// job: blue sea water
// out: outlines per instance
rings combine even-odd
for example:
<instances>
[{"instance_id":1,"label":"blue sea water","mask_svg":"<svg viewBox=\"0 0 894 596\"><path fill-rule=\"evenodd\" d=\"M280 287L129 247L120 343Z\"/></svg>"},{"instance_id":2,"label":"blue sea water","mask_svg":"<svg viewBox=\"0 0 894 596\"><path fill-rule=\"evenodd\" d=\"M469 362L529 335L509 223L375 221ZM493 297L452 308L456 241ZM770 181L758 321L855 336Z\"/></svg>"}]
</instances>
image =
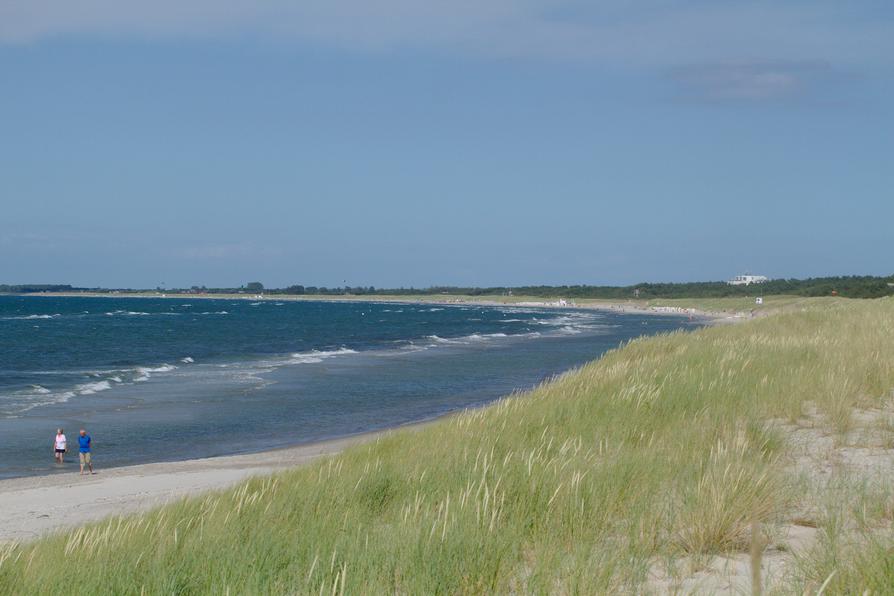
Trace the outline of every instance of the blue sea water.
<instances>
[{"instance_id":1,"label":"blue sea water","mask_svg":"<svg viewBox=\"0 0 894 596\"><path fill-rule=\"evenodd\" d=\"M113 298L0 296L0 454L0 478L58 472L50 454L56 427L64 427L71 443L82 426L94 436L96 466L112 466L247 452L341 436L427 419L455 410L480 405L581 364L637 336L699 325L680 316L653 316L571 309L349 302L166 298Z\"/></svg>"}]
</instances>

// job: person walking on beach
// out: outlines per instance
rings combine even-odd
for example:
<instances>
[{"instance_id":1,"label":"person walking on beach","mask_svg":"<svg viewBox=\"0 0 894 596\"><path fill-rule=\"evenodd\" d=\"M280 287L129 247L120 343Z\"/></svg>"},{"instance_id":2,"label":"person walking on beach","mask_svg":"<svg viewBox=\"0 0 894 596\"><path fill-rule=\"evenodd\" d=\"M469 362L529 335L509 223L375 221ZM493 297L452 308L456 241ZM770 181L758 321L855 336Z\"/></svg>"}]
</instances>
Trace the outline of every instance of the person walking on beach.
<instances>
[{"instance_id":1,"label":"person walking on beach","mask_svg":"<svg viewBox=\"0 0 894 596\"><path fill-rule=\"evenodd\" d=\"M58 428L57 431L54 442L54 456L57 463L62 464L64 463L64 455L67 450L67 440L62 428Z\"/></svg>"},{"instance_id":2,"label":"person walking on beach","mask_svg":"<svg viewBox=\"0 0 894 596\"><path fill-rule=\"evenodd\" d=\"M85 429L81 429L78 438L79 448L80 472L83 476L85 464L87 465L91 474L95 474L92 464L91 457L91 449L92 439L87 433Z\"/></svg>"}]
</instances>

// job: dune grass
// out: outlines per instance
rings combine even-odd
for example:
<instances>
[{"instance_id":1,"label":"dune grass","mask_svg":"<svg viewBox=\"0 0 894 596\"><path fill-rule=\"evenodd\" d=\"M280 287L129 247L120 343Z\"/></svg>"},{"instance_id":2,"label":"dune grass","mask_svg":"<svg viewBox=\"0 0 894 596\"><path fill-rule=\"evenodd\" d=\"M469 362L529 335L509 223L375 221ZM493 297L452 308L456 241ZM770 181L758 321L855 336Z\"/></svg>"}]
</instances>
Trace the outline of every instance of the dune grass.
<instances>
[{"instance_id":1,"label":"dune grass","mask_svg":"<svg viewBox=\"0 0 894 596\"><path fill-rule=\"evenodd\" d=\"M798 418L808 402L824 416L832 433L847 407L878 401L894 387L894 299L815 301L805 309L738 324L636 340L598 360L527 393L447 419L422 430L399 432L303 468L246 482L228 491L185 500L145 514L115 518L28 544L0 546L0 593L165 593L169 594L322 593L598 593L647 590L650 569L671 569L679 556L691 561L720 552L748 552L751 522L773 523L800 496L786 475L786 440L768 420ZM861 585L864 565L873 571L868 586L894 585L889 542L875 548L824 550L804 570L803 585L834 567L845 580L844 587ZM819 556L840 556L831 563Z\"/></svg>"}]
</instances>

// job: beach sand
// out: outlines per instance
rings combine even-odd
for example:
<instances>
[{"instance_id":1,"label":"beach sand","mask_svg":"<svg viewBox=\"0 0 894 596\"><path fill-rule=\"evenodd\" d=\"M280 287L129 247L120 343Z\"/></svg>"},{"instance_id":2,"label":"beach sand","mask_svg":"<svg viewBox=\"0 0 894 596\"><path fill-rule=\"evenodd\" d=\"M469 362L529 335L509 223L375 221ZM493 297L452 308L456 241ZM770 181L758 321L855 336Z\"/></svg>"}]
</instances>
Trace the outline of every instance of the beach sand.
<instances>
[{"instance_id":1,"label":"beach sand","mask_svg":"<svg viewBox=\"0 0 894 596\"><path fill-rule=\"evenodd\" d=\"M224 489L251 476L262 475L306 464L320 457L337 453L350 446L369 442L391 431L386 430L299 446L256 453L103 469L100 451L94 459L97 474L81 476L79 472L0 480L0 541L27 541L55 531L73 527L115 515L147 510L177 499L207 491ZM398 427L400 429L417 429L429 425L430 421Z\"/></svg>"}]
</instances>

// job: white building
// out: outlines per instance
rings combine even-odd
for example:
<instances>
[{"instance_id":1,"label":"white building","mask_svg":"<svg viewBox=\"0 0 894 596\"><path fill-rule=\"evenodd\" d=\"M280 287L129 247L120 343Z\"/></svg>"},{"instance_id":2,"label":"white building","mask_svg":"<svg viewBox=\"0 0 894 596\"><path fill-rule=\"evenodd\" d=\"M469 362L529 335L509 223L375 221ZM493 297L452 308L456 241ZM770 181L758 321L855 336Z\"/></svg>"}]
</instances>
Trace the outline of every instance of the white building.
<instances>
[{"instance_id":1,"label":"white building","mask_svg":"<svg viewBox=\"0 0 894 596\"><path fill-rule=\"evenodd\" d=\"M738 275L734 277L727 282L730 285L747 285L764 283L769 281L768 277L760 275L753 275L747 274L745 275Z\"/></svg>"}]
</instances>

